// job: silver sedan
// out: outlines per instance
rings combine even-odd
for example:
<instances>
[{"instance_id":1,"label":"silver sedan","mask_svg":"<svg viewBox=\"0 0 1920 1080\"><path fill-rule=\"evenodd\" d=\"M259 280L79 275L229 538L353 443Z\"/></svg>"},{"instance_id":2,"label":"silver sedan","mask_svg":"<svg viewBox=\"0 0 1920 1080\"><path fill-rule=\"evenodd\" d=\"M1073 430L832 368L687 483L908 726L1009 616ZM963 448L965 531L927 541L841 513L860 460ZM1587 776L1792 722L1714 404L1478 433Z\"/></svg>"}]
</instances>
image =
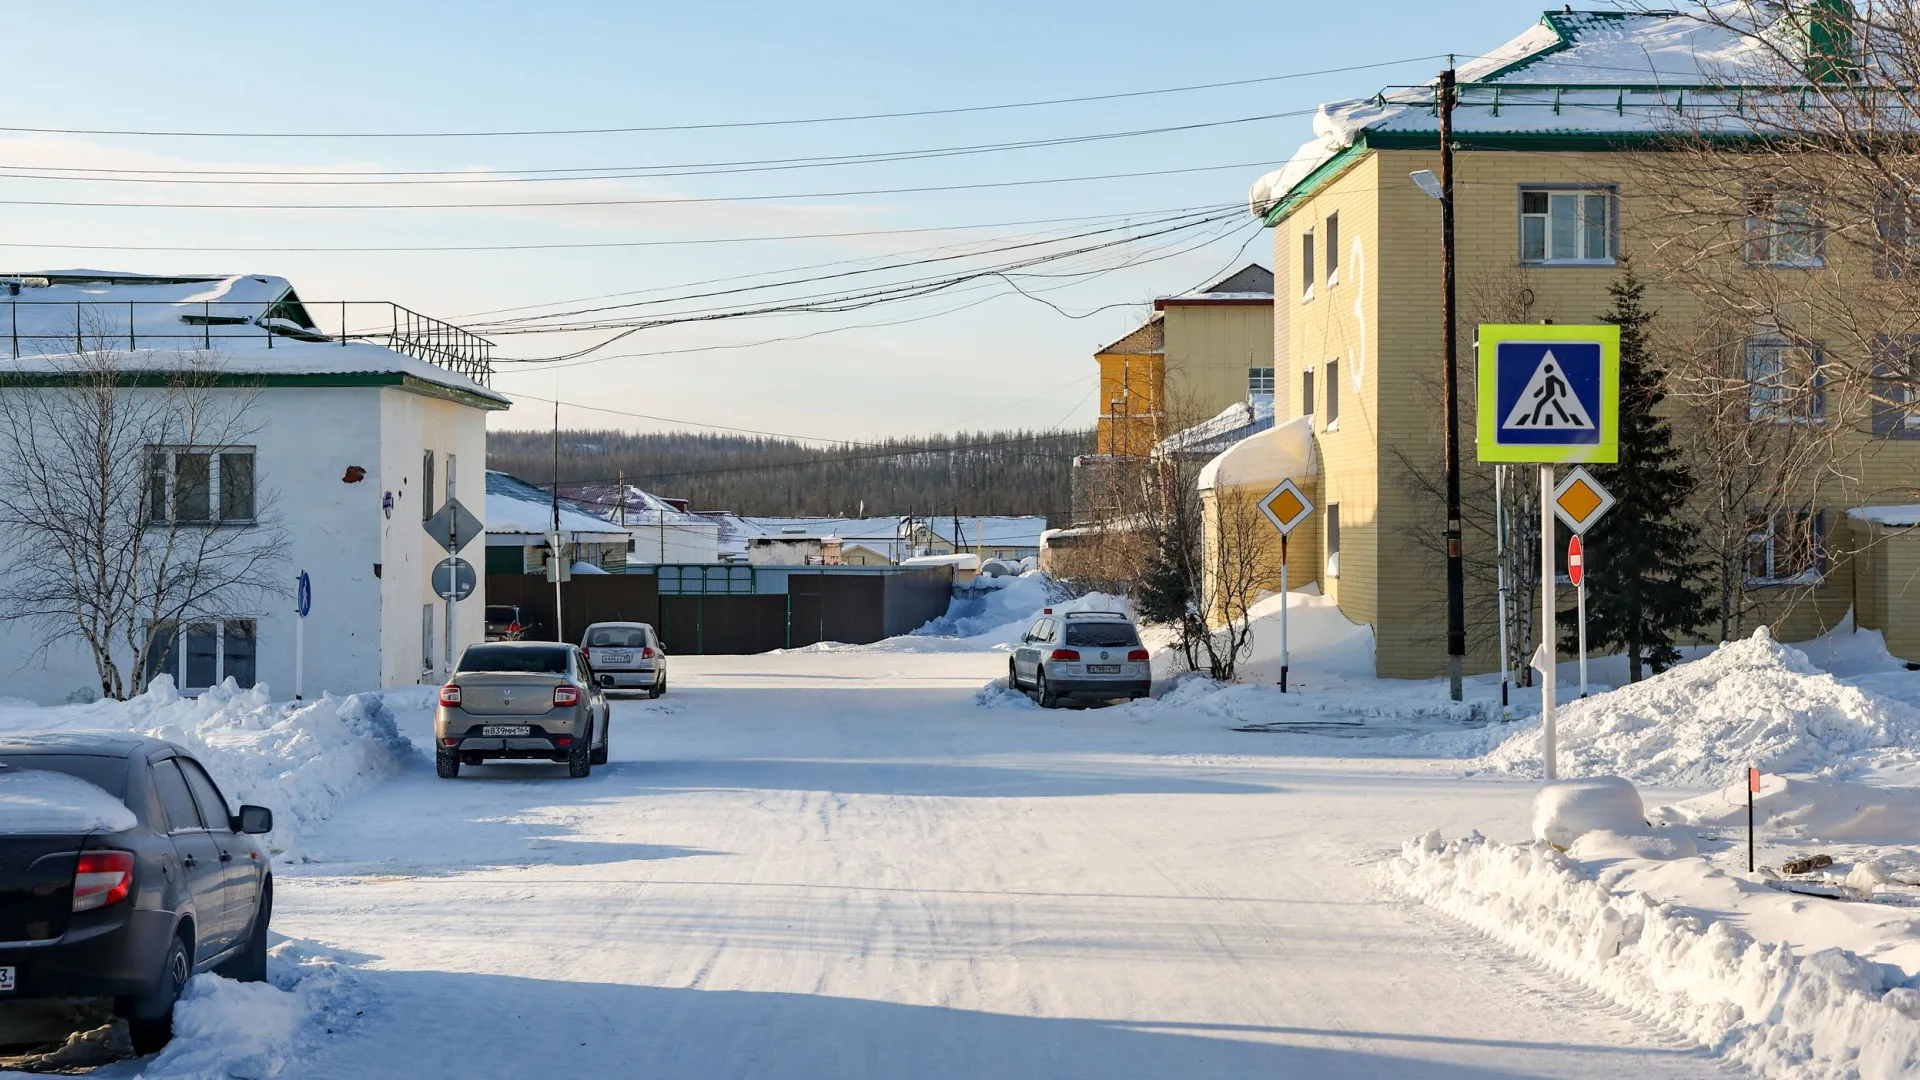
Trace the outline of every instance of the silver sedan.
<instances>
[{"instance_id":1,"label":"silver sedan","mask_svg":"<svg viewBox=\"0 0 1920 1080\"><path fill-rule=\"evenodd\" d=\"M588 777L592 766L608 761L610 709L586 655L579 648L563 643L517 641L475 645L466 649L452 678L441 688L435 720L436 772L442 778L457 778L461 765L478 765L493 759L524 759L566 763L569 777Z\"/></svg>"}]
</instances>

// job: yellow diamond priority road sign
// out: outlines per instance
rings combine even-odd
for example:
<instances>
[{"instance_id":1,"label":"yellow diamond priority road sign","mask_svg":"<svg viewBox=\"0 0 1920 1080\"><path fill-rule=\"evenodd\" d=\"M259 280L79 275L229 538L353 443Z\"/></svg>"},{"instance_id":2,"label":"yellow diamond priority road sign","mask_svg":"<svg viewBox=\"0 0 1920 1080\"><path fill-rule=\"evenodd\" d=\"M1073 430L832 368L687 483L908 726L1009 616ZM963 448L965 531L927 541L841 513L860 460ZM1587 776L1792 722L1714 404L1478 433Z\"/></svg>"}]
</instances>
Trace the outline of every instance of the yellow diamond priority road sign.
<instances>
[{"instance_id":1,"label":"yellow diamond priority road sign","mask_svg":"<svg viewBox=\"0 0 1920 1080\"><path fill-rule=\"evenodd\" d=\"M1287 479L1261 500L1260 509L1284 536L1288 534L1311 514L1314 508L1312 503L1291 479Z\"/></svg>"},{"instance_id":2,"label":"yellow diamond priority road sign","mask_svg":"<svg viewBox=\"0 0 1920 1080\"><path fill-rule=\"evenodd\" d=\"M1554 510L1556 515L1575 535L1583 535L1615 502L1615 498L1583 468L1575 466L1554 490Z\"/></svg>"}]
</instances>

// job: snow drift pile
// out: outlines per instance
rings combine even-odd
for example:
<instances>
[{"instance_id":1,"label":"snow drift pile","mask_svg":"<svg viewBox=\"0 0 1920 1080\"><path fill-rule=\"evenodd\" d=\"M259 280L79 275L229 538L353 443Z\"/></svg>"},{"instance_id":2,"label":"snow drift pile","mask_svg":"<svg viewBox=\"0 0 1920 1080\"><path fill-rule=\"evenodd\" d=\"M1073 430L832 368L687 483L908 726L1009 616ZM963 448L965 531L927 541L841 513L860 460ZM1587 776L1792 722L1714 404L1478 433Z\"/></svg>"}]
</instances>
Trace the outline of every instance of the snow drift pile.
<instances>
[{"instance_id":1,"label":"snow drift pile","mask_svg":"<svg viewBox=\"0 0 1920 1080\"><path fill-rule=\"evenodd\" d=\"M1746 640L1724 644L1707 656L1636 684L1565 706L1559 720L1560 766L1567 775L1617 775L1639 781L1686 786L1719 786L1754 764L1767 771L1838 775L1871 765L1893 751L1920 748L1920 709L1867 692L1816 669L1801 651L1775 642L1764 627ZM1484 759L1486 764L1504 771L1538 775L1542 735L1536 726L1509 739Z\"/></svg>"},{"instance_id":2,"label":"snow drift pile","mask_svg":"<svg viewBox=\"0 0 1920 1080\"><path fill-rule=\"evenodd\" d=\"M208 768L230 801L263 804L275 812L274 846L285 849L309 825L328 815L341 798L396 770L414 752L380 694L363 694L340 698L327 695L309 702L272 702L263 688L238 689L230 682L191 698L180 695L163 675L142 695L129 700L45 708L0 708L0 732L59 730L133 732L171 741L189 750Z\"/></svg>"},{"instance_id":3,"label":"snow drift pile","mask_svg":"<svg viewBox=\"0 0 1920 1080\"><path fill-rule=\"evenodd\" d=\"M968 648L983 648L1016 643L1043 610L1051 606L1056 612L1089 611L1131 612L1125 599L1095 592L1054 603L1054 579L1042 572L1033 572L1014 577L977 577L968 589L956 593L945 615L932 620L905 639L894 639L906 644L917 638L958 638Z\"/></svg>"},{"instance_id":4,"label":"snow drift pile","mask_svg":"<svg viewBox=\"0 0 1920 1080\"><path fill-rule=\"evenodd\" d=\"M1752 800L1757 826L1770 836L1806 842L1898 845L1920 843L1920 792L1912 788L1889 787L1825 778L1794 777L1766 774ZM1746 822L1748 786L1744 781L1661 810L1688 825L1743 828Z\"/></svg>"},{"instance_id":5,"label":"snow drift pile","mask_svg":"<svg viewBox=\"0 0 1920 1080\"><path fill-rule=\"evenodd\" d=\"M1640 891L1613 891L1544 840L1512 846L1490 842L1477 834L1445 843L1437 831L1407 844L1385 871L1398 889L1631 1010L1648 1015L1765 1076L1881 1080L1920 1075L1920 992L1899 969L1835 948L1797 957L1785 944L1759 942L1728 924L1659 904Z\"/></svg>"},{"instance_id":6,"label":"snow drift pile","mask_svg":"<svg viewBox=\"0 0 1920 1080\"><path fill-rule=\"evenodd\" d=\"M209 974L194 977L185 988L174 1015L175 1039L139 1074L152 1080L216 1077L268 1078L282 1074L322 1032L349 1024L348 1007L353 998L351 974L331 959L311 952L301 942L285 941L269 953L269 982L244 984Z\"/></svg>"}]
</instances>

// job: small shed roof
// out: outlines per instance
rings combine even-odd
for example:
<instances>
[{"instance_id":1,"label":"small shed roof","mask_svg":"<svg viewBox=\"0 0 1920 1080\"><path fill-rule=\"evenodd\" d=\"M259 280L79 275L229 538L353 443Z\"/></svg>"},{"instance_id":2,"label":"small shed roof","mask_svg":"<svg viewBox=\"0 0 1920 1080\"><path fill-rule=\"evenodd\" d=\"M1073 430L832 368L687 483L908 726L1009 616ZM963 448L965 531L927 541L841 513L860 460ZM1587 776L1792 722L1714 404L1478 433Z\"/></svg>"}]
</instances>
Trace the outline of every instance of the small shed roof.
<instances>
[{"instance_id":1,"label":"small shed roof","mask_svg":"<svg viewBox=\"0 0 1920 1080\"><path fill-rule=\"evenodd\" d=\"M485 523L489 534L495 536L542 536L553 528L554 514L552 493L504 472L490 469L487 474ZM597 516L571 500L561 499L559 503L559 527L570 539L594 542L618 542L628 539L627 531Z\"/></svg>"},{"instance_id":2,"label":"small shed roof","mask_svg":"<svg viewBox=\"0 0 1920 1080\"><path fill-rule=\"evenodd\" d=\"M1196 488L1201 491L1261 484L1278 484L1282 479L1312 476L1318 469L1310 417L1299 417L1249 436L1220 453L1204 466L1197 479Z\"/></svg>"}]
</instances>

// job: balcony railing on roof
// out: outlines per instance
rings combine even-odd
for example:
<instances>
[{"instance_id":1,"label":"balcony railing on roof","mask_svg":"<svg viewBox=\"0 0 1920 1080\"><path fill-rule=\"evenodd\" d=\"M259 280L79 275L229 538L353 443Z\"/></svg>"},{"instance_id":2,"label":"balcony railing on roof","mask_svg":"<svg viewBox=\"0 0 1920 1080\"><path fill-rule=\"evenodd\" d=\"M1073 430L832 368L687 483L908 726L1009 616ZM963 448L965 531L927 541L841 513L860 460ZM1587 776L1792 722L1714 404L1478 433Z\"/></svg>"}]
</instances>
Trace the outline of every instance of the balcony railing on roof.
<instances>
[{"instance_id":1,"label":"balcony railing on roof","mask_svg":"<svg viewBox=\"0 0 1920 1080\"><path fill-rule=\"evenodd\" d=\"M0 298L9 307L0 330L14 357L49 355L110 348L212 350L222 345L263 342L270 349L280 340L345 345L353 341L376 344L464 376L484 386L490 385L492 341L457 326L387 301L305 301L289 304L255 301L39 301ZM314 316L338 312L339 329L331 334L317 325Z\"/></svg>"}]
</instances>

